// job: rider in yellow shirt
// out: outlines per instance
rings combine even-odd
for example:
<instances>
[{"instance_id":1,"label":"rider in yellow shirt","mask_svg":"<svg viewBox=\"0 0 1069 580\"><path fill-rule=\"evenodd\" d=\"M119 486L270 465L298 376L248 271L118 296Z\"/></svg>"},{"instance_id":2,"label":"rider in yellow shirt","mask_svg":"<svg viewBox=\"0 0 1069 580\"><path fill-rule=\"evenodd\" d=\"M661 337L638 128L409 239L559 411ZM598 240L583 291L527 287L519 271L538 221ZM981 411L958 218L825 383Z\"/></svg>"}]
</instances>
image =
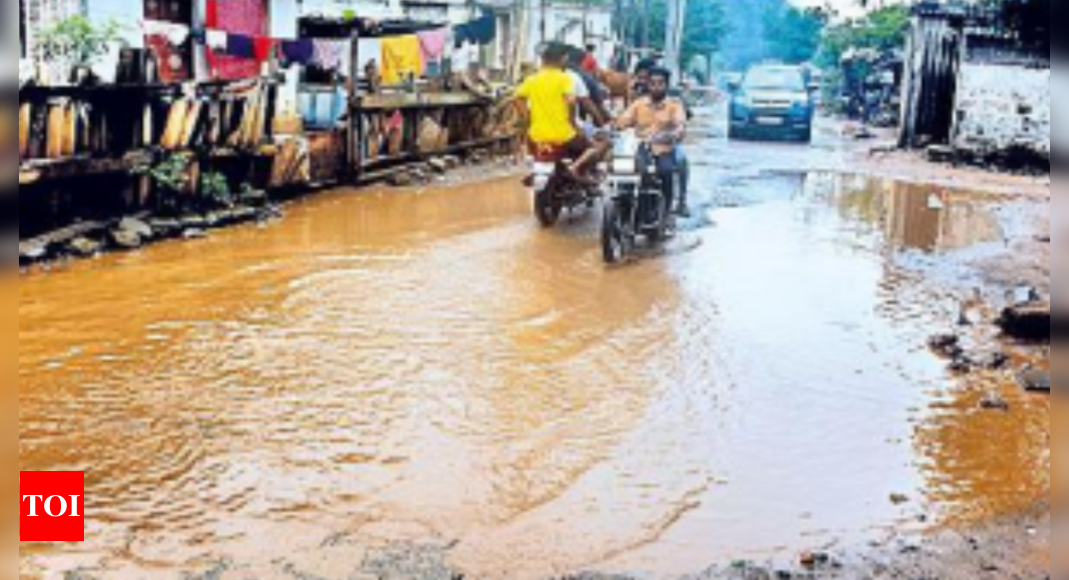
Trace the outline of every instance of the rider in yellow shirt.
<instances>
[{"instance_id":1,"label":"rider in yellow shirt","mask_svg":"<svg viewBox=\"0 0 1069 580\"><path fill-rule=\"evenodd\" d=\"M529 138L533 148L553 147L561 149L566 156L576 160L571 169L574 177L583 180L601 154L577 124L578 103L574 78L567 72L566 65L568 53L567 47L557 44L550 44L542 53L543 66L540 71L526 80L516 92L517 101L524 105L526 115L530 120Z\"/></svg>"}]
</instances>

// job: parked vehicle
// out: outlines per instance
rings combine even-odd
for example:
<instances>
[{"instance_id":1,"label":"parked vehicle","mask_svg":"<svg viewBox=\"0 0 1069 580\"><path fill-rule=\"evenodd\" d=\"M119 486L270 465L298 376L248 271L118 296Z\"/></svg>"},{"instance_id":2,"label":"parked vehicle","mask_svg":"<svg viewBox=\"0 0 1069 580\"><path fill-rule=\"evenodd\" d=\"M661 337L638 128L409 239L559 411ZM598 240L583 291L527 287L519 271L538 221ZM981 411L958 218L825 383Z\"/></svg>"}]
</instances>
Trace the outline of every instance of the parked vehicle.
<instances>
[{"instance_id":1,"label":"parked vehicle","mask_svg":"<svg viewBox=\"0 0 1069 580\"><path fill-rule=\"evenodd\" d=\"M573 160L567 158L566 152L560 147L549 147L543 146L534 152L534 159L532 175L529 179L529 184L533 190L535 216L543 227L549 228L554 226L566 210L570 212L581 207L591 208L602 195L599 185L583 183L573 177L569 167Z\"/></svg>"},{"instance_id":2,"label":"parked vehicle","mask_svg":"<svg viewBox=\"0 0 1069 580\"><path fill-rule=\"evenodd\" d=\"M732 84L729 138L736 139L759 137L785 137L808 143L812 141L814 120L817 108L815 95L818 87L809 83L807 73L800 67L777 65L760 65L749 70L741 82Z\"/></svg>"},{"instance_id":3,"label":"parked vehicle","mask_svg":"<svg viewBox=\"0 0 1069 580\"><path fill-rule=\"evenodd\" d=\"M649 145L642 142L633 131L616 136L608 181L609 197L603 208L602 241L604 259L609 265L624 261L633 255L640 237L651 244L659 244L670 238L674 229L674 220L653 156L649 151Z\"/></svg>"}]
</instances>

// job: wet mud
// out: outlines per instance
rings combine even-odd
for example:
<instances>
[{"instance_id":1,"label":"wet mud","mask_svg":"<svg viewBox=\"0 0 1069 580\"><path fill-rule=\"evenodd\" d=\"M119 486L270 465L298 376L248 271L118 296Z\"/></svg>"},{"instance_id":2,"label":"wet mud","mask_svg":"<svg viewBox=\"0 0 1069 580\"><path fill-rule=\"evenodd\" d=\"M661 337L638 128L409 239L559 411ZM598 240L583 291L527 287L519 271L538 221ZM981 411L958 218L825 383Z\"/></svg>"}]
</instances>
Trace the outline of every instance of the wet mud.
<instances>
[{"instance_id":1,"label":"wet mud","mask_svg":"<svg viewBox=\"0 0 1069 580\"><path fill-rule=\"evenodd\" d=\"M1020 516L1049 494L1050 399L1021 392L1012 371L1044 357L1024 348L1006 369L960 376L926 346L930 336L949 328L992 342L984 321L958 330L963 297L975 281L995 294L980 265L1005 253L1006 240L1030 236L1042 203L817 171L751 167L723 176L724 158L697 154L697 216L667 248L621 268L606 268L600 260L595 216L576 215L555 230L539 230L515 176L416 191L336 192L292 205L283 220L24 275L19 280L19 470L87 470L88 538L82 546L19 545L20 578L317 578L545 580L594 570L644 578L676 578L734 561L772 562L772 569L791 569L803 551L859 554L902 534L936 534ZM980 404L993 391L1009 403L1010 412L990 412Z\"/></svg>"}]
</instances>

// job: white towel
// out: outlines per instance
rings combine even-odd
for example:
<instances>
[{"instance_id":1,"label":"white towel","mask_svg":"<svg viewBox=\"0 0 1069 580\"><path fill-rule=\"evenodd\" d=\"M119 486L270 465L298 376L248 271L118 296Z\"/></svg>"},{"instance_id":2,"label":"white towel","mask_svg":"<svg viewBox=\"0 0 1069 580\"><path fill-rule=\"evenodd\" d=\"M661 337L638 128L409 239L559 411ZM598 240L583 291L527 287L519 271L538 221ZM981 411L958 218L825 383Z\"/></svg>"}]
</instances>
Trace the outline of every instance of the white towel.
<instances>
[{"instance_id":1,"label":"white towel","mask_svg":"<svg viewBox=\"0 0 1069 580\"><path fill-rule=\"evenodd\" d=\"M226 31L216 30L206 30L206 43L209 48L216 51L225 51L227 47L228 37Z\"/></svg>"}]
</instances>

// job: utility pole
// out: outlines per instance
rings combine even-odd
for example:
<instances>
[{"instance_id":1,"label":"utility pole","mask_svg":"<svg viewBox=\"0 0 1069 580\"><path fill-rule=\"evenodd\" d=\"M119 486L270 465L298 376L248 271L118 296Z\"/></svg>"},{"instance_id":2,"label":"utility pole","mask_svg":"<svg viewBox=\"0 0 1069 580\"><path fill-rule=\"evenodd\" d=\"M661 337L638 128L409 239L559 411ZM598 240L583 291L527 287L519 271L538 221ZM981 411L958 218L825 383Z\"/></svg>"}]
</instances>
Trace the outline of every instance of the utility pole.
<instances>
[{"instance_id":1,"label":"utility pole","mask_svg":"<svg viewBox=\"0 0 1069 580\"><path fill-rule=\"evenodd\" d=\"M681 79L684 68L682 49L686 22L687 0L668 0L668 13L665 38L665 64L673 75L673 79L677 82Z\"/></svg>"},{"instance_id":2,"label":"utility pole","mask_svg":"<svg viewBox=\"0 0 1069 580\"><path fill-rule=\"evenodd\" d=\"M543 46L549 41L548 34L548 18L549 0L541 0L540 16L541 20L540 29L541 27L541 42Z\"/></svg>"}]
</instances>

